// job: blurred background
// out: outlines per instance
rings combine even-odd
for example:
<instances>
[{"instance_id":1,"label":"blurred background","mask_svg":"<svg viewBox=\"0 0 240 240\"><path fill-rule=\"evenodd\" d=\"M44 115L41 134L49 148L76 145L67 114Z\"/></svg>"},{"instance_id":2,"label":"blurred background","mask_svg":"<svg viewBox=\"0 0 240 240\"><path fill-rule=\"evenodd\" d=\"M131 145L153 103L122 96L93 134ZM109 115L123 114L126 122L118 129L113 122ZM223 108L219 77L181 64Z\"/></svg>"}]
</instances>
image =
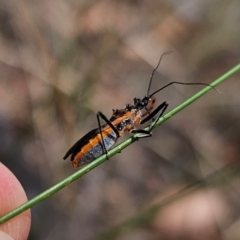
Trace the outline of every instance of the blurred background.
<instances>
[{"instance_id":1,"label":"blurred background","mask_svg":"<svg viewBox=\"0 0 240 240\"><path fill-rule=\"evenodd\" d=\"M174 53L164 58L154 78L152 91L172 81L209 83L240 62L240 1L236 0L168 0L154 1L132 0L71 0L67 1L35 0L0 0L0 160L18 177L30 199L77 171L71 168L70 162L62 159L67 150L86 133L97 126L96 112L101 111L109 118L113 108L122 108L135 97L143 97L146 93L150 75L161 54L172 49ZM232 240L240 238L240 182L239 169L240 147L240 86L238 73L217 88L222 92L212 91L154 130L153 137L139 141L56 194L32 208L32 226L29 240L74 239L98 239L137 240L178 239ZM169 111L199 90L200 86L172 86L156 95L158 104L165 100L170 103Z\"/></svg>"}]
</instances>

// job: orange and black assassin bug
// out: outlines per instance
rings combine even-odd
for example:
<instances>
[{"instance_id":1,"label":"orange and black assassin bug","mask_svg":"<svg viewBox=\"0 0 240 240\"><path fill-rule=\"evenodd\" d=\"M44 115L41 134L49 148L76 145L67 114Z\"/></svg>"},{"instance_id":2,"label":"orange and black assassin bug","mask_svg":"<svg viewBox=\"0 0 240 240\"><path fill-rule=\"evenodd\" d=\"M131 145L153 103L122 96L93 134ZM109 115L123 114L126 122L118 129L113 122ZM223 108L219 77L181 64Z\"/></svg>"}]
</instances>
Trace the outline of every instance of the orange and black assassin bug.
<instances>
[{"instance_id":1,"label":"orange and black assassin bug","mask_svg":"<svg viewBox=\"0 0 240 240\"><path fill-rule=\"evenodd\" d=\"M67 152L63 158L65 160L71 155L70 159L72 163L73 168L83 167L85 165L91 162L100 156L107 153L115 144L119 138L123 136L124 132L137 133L141 134L136 138L143 138L152 136L152 130L157 122L161 117L164 113L168 106L168 103L165 101L158 106L153 110L156 100L154 95L162 90L167 87L173 84L192 85L200 85L211 86L207 84L203 83L193 83L171 82L151 94L149 93L150 91L152 80L155 72L159 66L162 58L165 55L172 52L166 52L162 54L156 67L152 72L149 83L147 93L142 99L138 98L133 98L133 105L126 104L125 108L113 110L113 114L109 120L102 112L98 112L97 115L98 128L93 129L84 136L73 145ZM154 121L154 117L160 112L154 123L149 130L140 129L136 129L133 125L140 125L145 123L150 120ZM100 118L105 121L105 124L101 125ZM141 118L146 117L143 119Z\"/></svg>"}]
</instances>

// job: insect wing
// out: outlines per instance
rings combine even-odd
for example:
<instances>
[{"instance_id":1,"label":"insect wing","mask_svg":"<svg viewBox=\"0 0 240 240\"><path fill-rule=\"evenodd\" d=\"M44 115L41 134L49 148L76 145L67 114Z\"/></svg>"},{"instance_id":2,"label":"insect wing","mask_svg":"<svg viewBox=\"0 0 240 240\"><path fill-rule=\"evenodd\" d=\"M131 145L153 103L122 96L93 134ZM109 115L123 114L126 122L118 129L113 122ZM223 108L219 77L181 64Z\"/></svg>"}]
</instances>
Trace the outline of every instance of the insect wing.
<instances>
[{"instance_id":1,"label":"insect wing","mask_svg":"<svg viewBox=\"0 0 240 240\"><path fill-rule=\"evenodd\" d=\"M85 165L91 162L100 156L107 153L105 152L108 150L112 148L116 142L118 138L117 134L113 131L111 127L108 126L108 127L102 130L102 139L101 136L100 132L97 128L98 131L94 132L92 136L87 134L88 135L86 138L86 142L80 143L81 144L81 148L75 148L72 153L71 159L73 168L83 167ZM103 146L105 146L106 150L105 151Z\"/></svg>"},{"instance_id":2,"label":"insect wing","mask_svg":"<svg viewBox=\"0 0 240 240\"><path fill-rule=\"evenodd\" d=\"M97 128L95 129L94 129L89 132L76 142L67 152L63 158L64 160L68 158L70 154L71 155L72 153L71 160L73 160L74 156L79 152L84 145L88 143L90 139L97 135L99 133L99 129Z\"/></svg>"}]
</instances>

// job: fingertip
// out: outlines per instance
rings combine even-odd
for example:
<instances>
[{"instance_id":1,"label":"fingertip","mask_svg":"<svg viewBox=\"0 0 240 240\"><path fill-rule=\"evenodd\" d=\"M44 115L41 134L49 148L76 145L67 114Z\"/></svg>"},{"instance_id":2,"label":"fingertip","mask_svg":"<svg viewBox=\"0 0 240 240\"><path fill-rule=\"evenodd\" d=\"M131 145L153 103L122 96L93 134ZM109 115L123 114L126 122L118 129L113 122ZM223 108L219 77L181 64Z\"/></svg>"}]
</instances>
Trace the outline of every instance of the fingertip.
<instances>
[{"instance_id":1,"label":"fingertip","mask_svg":"<svg viewBox=\"0 0 240 240\"><path fill-rule=\"evenodd\" d=\"M10 170L0 163L0 197L1 201L0 208L0 217L11 211L17 207L21 205L27 201L27 197L23 188L18 180ZM29 209L21 214L11 219L5 223L0 226L0 230L7 234L16 240L23 240L27 239L30 230L31 220L31 214Z\"/></svg>"},{"instance_id":2,"label":"fingertip","mask_svg":"<svg viewBox=\"0 0 240 240\"><path fill-rule=\"evenodd\" d=\"M14 239L4 232L0 231L0 239L3 240L14 240Z\"/></svg>"}]
</instances>

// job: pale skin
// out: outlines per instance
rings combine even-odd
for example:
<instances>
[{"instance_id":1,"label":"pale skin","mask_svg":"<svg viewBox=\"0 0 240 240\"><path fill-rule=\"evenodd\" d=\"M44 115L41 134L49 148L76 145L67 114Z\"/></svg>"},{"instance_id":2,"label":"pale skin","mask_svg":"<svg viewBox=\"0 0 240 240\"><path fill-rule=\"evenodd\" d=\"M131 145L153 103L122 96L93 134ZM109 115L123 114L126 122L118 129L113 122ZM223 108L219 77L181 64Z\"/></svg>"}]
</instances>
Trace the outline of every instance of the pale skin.
<instances>
[{"instance_id":1,"label":"pale skin","mask_svg":"<svg viewBox=\"0 0 240 240\"><path fill-rule=\"evenodd\" d=\"M20 183L11 171L0 162L0 217L7 213L19 206L27 201L27 198L24 190ZM29 209L21 214L11 219L5 223L0 226L0 240L27 240L29 234L31 222L31 214Z\"/></svg>"}]
</instances>

